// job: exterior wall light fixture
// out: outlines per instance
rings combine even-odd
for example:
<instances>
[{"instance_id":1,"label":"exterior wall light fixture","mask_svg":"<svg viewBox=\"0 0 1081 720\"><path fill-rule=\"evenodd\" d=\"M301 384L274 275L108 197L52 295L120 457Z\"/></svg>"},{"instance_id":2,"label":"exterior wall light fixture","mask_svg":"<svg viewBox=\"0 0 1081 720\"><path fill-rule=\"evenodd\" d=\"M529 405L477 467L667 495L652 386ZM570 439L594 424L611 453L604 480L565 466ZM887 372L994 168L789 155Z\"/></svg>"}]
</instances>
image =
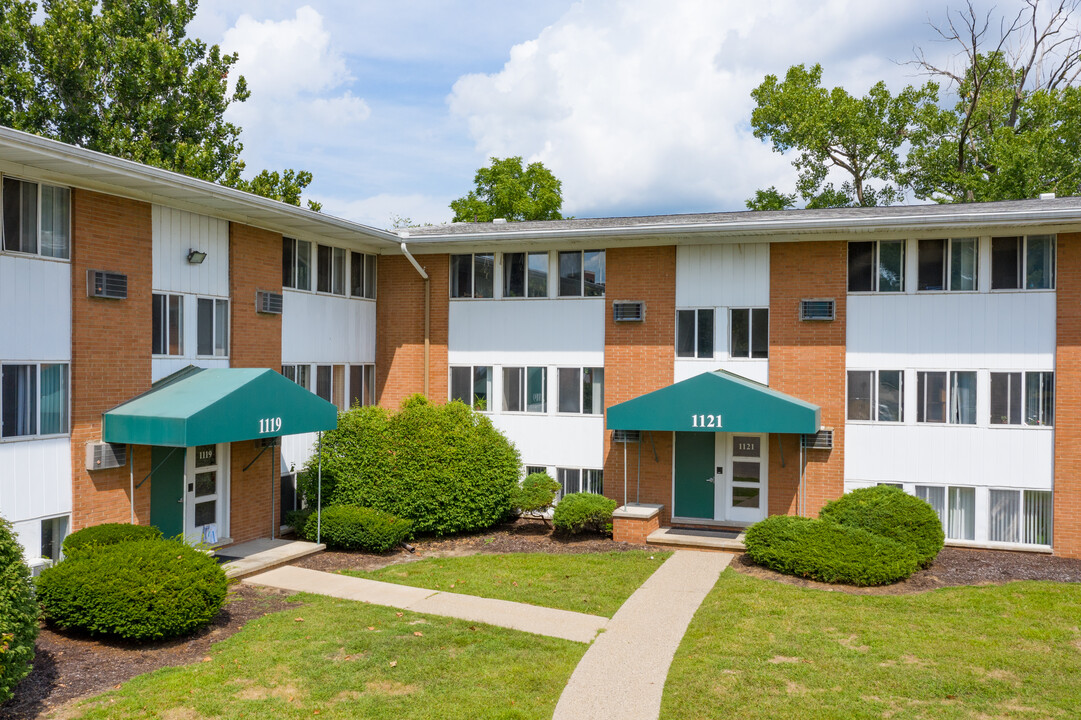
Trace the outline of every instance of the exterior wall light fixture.
<instances>
[{"instance_id":1,"label":"exterior wall light fixture","mask_svg":"<svg viewBox=\"0 0 1081 720\"><path fill-rule=\"evenodd\" d=\"M189 249L189 252L187 258L188 263L193 264L200 264L207 258L207 253L193 249Z\"/></svg>"}]
</instances>

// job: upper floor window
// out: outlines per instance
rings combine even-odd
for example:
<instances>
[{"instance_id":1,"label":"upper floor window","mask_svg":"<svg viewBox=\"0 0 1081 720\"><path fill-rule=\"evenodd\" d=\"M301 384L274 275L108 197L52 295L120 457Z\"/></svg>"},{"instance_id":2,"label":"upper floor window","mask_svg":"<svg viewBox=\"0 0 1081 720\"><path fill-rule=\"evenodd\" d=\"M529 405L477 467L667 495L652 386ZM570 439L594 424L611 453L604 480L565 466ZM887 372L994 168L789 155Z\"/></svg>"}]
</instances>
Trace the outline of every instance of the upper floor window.
<instances>
[{"instance_id":1,"label":"upper floor window","mask_svg":"<svg viewBox=\"0 0 1081 720\"><path fill-rule=\"evenodd\" d=\"M346 250L342 248L323 245L317 245L317 291L341 295L345 295Z\"/></svg>"},{"instance_id":2,"label":"upper floor window","mask_svg":"<svg viewBox=\"0 0 1081 720\"><path fill-rule=\"evenodd\" d=\"M974 291L978 289L977 275L978 261L978 241L974 238L962 239L928 239L918 241L918 268L917 291Z\"/></svg>"},{"instance_id":3,"label":"upper floor window","mask_svg":"<svg viewBox=\"0 0 1081 720\"><path fill-rule=\"evenodd\" d=\"M165 294L153 293L152 298L152 353L156 355L183 355L183 296L174 294Z\"/></svg>"},{"instance_id":4,"label":"upper floor window","mask_svg":"<svg viewBox=\"0 0 1081 720\"><path fill-rule=\"evenodd\" d=\"M357 406L366 406L375 404L375 391L374 374L375 366L371 364L365 365L351 365L349 369L350 407Z\"/></svg>"},{"instance_id":5,"label":"upper floor window","mask_svg":"<svg viewBox=\"0 0 1081 720\"><path fill-rule=\"evenodd\" d=\"M68 365L64 363L29 363L25 364L3 364L0 368L0 436L6 438L67 433L69 429L69 404Z\"/></svg>"},{"instance_id":6,"label":"upper floor window","mask_svg":"<svg viewBox=\"0 0 1081 720\"><path fill-rule=\"evenodd\" d=\"M738 309L734 308L730 312L730 355L734 358L768 358L769 318L769 308Z\"/></svg>"},{"instance_id":7,"label":"upper floor window","mask_svg":"<svg viewBox=\"0 0 1081 720\"><path fill-rule=\"evenodd\" d=\"M377 256L351 251L350 256L350 296L355 297L361 297L371 299L376 299L376 278Z\"/></svg>"},{"instance_id":8,"label":"upper floor window","mask_svg":"<svg viewBox=\"0 0 1081 720\"><path fill-rule=\"evenodd\" d=\"M486 411L490 409L490 400L492 396L492 366L460 366L450 368L450 399L460 401L478 411Z\"/></svg>"},{"instance_id":9,"label":"upper floor window","mask_svg":"<svg viewBox=\"0 0 1081 720\"><path fill-rule=\"evenodd\" d=\"M70 189L62 188L4 177L2 185L3 245L4 250L65 259L69 258L70 234Z\"/></svg>"},{"instance_id":10,"label":"upper floor window","mask_svg":"<svg viewBox=\"0 0 1081 720\"><path fill-rule=\"evenodd\" d=\"M547 413L547 367L503 367L503 412L514 412Z\"/></svg>"},{"instance_id":11,"label":"upper floor window","mask_svg":"<svg viewBox=\"0 0 1081 720\"><path fill-rule=\"evenodd\" d=\"M592 297L605 296L605 250L594 250L592 251L573 251L559 252L559 297L573 297L577 296Z\"/></svg>"},{"instance_id":12,"label":"upper floor window","mask_svg":"<svg viewBox=\"0 0 1081 720\"><path fill-rule=\"evenodd\" d=\"M1056 238L1053 234L1022 237L994 237L991 241L991 289L1053 289L1055 285L1055 252Z\"/></svg>"},{"instance_id":13,"label":"upper floor window","mask_svg":"<svg viewBox=\"0 0 1081 720\"><path fill-rule=\"evenodd\" d=\"M847 420L867 420L883 422L903 422L903 372L899 370L885 370L875 371L851 370L847 373Z\"/></svg>"},{"instance_id":14,"label":"upper floor window","mask_svg":"<svg viewBox=\"0 0 1081 720\"><path fill-rule=\"evenodd\" d=\"M558 413L604 414L603 390L604 382L604 368L558 368Z\"/></svg>"},{"instance_id":15,"label":"upper floor window","mask_svg":"<svg viewBox=\"0 0 1081 720\"><path fill-rule=\"evenodd\" d=\"M494 253L478 253L476 254L462 254L450 256L450 297L455 298L494 298L494 276L495 258Z\"/></svg>"},{"instance_id":16,"label":"upper floor window","mask_svg":"<svg viewBox=\"0 0 1081 720\"><path fill-rule=\"evenodd\" d=\"M924 423L975 424L977 403L977 375L976 371L926 372L917 372L917 422Z\"/></svg>"},{"instance_id":17,"label":"upper floor window","mask_svg":"<svg viewBox=\"0 0 1081 720\"><path fill-rule=\"evenodd\" d=\"M228 356L229 314L229 301L224 299L197 298L197 354L201 356Z\"/></svg>"},{"instance_id":18,"label":"upper floor window","mask_svg":"<svg viewBox=\"0 0 1081 720\"><path fill-rule=\"evenodd\" d=\"M283 238L283 287L304 290L311 290L311 243L307 241L297 240L290 238Z\"/></svg>"},{"instance_id":19,"label":"upper floor window","mask_svg":"<svg viewBox=\"0 0 1081 720\"><path fill-rule=\"evenodd\" d=\"M1053 425L1054 405L1054 372L1039 371L1041 372L990 372L991 388L990 423L1000 425L1022 425L1047 426Z\"/></svg>"},{"instance_id":20,"label":"upper floor window","mask_svg":"<svg viewBox=\"0 0 1081 720\"><path fill-rule=\"evenodd\" d=\"M677 310L677 326L676 353L677 357L698 358L714 358L714 325L715 311L711 309L696 309L684 310Z\"/></svg>"},{"instance_id":21,"label":"upper floor window","mask_svg":"<svg viewBox=\"0 0 1081 720\"><path fill-rule=\"evenodd\" d=\"M904 292L905 241L865 241L865 242L848 242L848 292Z\"/></svg>"},{"instance_id":22,"label":"upper floor window","mask_svg":"<svg viewBox=\"0 0 1081 720\"><path fill-rule=\"evenodd\" d=\"M282 365L282 375L298 384L306 389L311 389L310 374L310 365L304 364L298 364L294 365Z\"/></svg>"},{"instance_id":23,"label":"upper floor window","mask_svg":"<svg viewBox=\"0 0 1081 720\"><path fill-rule=\"evenodd\" d=\"M532 252L530 253L503 253L503 297L508 298L544 298L548 297L548 252Z\"/></svg>"}]
</instances>

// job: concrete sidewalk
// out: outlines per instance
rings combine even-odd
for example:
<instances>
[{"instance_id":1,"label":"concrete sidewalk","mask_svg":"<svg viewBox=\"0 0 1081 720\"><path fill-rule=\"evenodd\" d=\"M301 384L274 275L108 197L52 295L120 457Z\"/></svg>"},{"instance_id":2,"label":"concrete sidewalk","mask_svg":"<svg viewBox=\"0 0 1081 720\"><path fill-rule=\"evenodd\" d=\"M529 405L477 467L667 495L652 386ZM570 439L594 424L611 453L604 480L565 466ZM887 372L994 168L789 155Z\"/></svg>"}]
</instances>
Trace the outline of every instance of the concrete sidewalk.
<instances>
[{"instance_id":1,"label":"concrete sidewalk","mask_svg":"<svg viewBox=\"0 0 1081 720\"><path fill-rule=\"evenodd\" d=\"M734 556L730 553L687 551L674 553L622 606L608 624L607 628L590 647L574 671L557 704L553 720L579 720L583 718L618 717L622 720L656 720L659 715L662 693L671 661L695 612Z\"/></svg>"},{"instance_id":2,"label":"concrete sidewalk","mask_svg":"<svg viewBox=\"0 0 1081 720\"><path fill-rule=\"evenodd\" d=\"M286 566L246 578L243 583L298 592L306 592L483 623L585 643L591 642L610 621L604 617L519 603L382 582L290 566Z\"/></svg>"}]
</instances>

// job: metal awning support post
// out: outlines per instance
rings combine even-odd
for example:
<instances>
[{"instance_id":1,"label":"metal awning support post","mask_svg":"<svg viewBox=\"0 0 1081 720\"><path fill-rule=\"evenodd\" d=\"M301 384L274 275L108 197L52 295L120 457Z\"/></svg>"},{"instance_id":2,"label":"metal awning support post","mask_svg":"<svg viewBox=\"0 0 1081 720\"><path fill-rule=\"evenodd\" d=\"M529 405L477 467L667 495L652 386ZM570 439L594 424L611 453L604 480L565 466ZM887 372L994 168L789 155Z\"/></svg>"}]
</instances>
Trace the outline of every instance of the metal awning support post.
<instances>
[{"instance_id":1,"label":"metal awning support post","mask_svg":"<svg viewBox=\"0 0 1081 720\"><path fill-rule=\"evenodd\" d=\"M322 448L322 432L318 432L318 446L317 450L318 454L317 487L317 543L321 543L321 482L322 474L321 470Z\"/></svg>"},{"instance_id":2,"label":"metal awning support post","mask_svg":"<svg viewBox=\"0 0 1081 720\"><path fill-rule=\"evenodd\" d=\"M129 478L131 505L130 516L130 524L135 525L135 503L134 464L133 458L134 450L134 445L128 445L129 469Z\"/></svg>"},{"instance_id":3,"label":"metal awning support post","mask_svg":"<svg viewBox=\"0 0 1081 720\"><path fill-rule=\"evenodd\" d=\"M275 512L275 488L274 484L275 462L275 454L274 447L273 444L270 448L271 452L270 472L271 516L271 539L275 539L275 527L276 523Z\"/></svg>"},{"instance_id":4,"label":"metal awning support post","mask_svg":"<svg viewBox=\"0 0 1081 720\"><path fill-rule=\"evenodd\" d=\"M626 508L628 504L627 491L627 444L624 440L623 445L623 464L624 486L624 508Z\"/></svg>"},{"instance_id":5,"label":"metal awning support post","mask_svg":"<svg viewBox=\"0 0 1081 720\"><path fill-rule=\"evenodd\" d=\"M640 491L641 469L641 449L642 443L641 434L639 434L637 468L637 477L636 500L636 504L640 504Z\"/></svg>"}]
</instances>

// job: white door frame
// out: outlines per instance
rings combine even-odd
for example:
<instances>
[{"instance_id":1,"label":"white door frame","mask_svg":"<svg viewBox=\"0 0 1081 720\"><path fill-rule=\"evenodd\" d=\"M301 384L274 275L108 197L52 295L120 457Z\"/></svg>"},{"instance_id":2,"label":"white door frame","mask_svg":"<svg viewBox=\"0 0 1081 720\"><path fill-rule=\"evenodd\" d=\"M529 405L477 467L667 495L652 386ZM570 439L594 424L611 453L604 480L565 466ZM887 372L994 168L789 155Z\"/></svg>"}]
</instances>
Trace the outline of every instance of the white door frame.
<instances>
[{"instance_id":1,"label":"white door frame","mask_svg":"<svg viewBox=\"0 0 1081 720\"><path fill-rule=\"evenodd\" d=\"M185 541L191 544L204 543L219 544L228 537L230 484L229 479L230 457L230 443L215 444L215 464L196 468L196 462L198 447L187 448L185 463L183 523ZM210 471L216 473L215 484L215 492L210 496L216 503L213 527L195 524L196 488L197 474ZM199 495L199 502L206 502L208 497Z\"/></svg>"},{"instance_id":2,"label":"white door frame","mask_svg":"<svg viewBox=\"0 0 1081 720\"><path fill-rule=\"evenodd\" d=\"M723 519L741 523L753 523L764 519L768 514L768 474L769 458L768 441L769 435L764 433L724 433L725 459L724 468ZM733 462L756 462L759 466L759 483L738 482L734 479ZM738 507L733 504L733 493L735 488L755 488L759 489L758 508L746 508ZM757 457L748 456L737 457L736 438L752 438L760 440ZM718 447L722 444L719 438Z\"/></svg>"}]
</instances>

